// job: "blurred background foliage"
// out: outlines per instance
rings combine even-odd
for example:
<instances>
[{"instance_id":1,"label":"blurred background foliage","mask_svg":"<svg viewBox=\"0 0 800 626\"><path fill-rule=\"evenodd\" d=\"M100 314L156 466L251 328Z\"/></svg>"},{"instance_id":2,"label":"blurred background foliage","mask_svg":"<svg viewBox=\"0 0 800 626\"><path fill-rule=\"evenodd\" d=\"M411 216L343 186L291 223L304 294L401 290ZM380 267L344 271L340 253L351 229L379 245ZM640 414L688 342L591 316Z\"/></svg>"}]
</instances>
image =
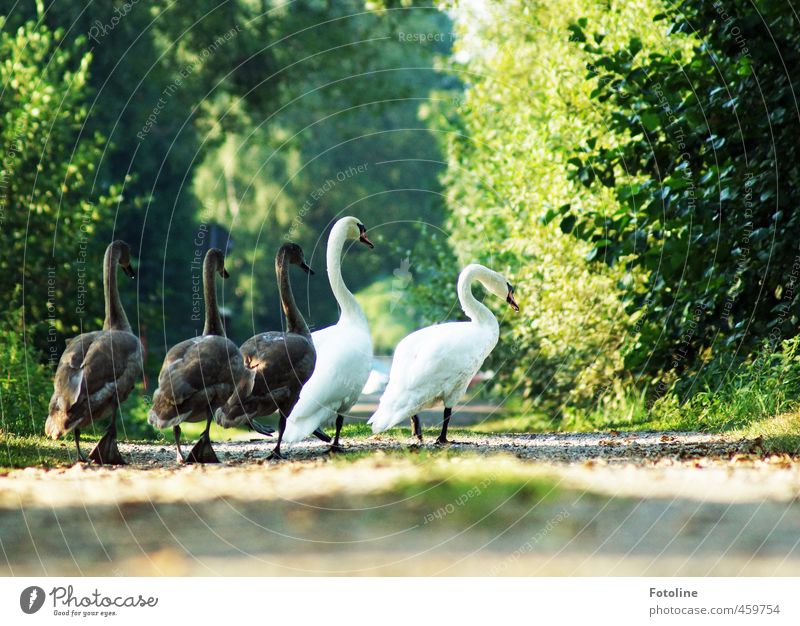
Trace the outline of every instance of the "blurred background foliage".
<instances>
[{"instance_id":1,"label":"blurred background foliage","mask_svg":"<svg viewBox=\"0 0 800 626\"><path fill-rule=\"evenodd\" d=\"M102 320L100 265L105 245L114 238L127 239L136 253L137 282L121 284L121 296L146 346L148 379L153 379L169 346L203 329L192 298L192 279L200 275L194 261L211 244L227 249L231 279L220 286L230 336L237 341L282 324L273 264L275 251L288 237L302 245L317 277L295 274L295 293L312 327L326 326L339 315L325 276L325 245L330 224L343 214L356 214L368 227L378 249L373 253L361 248L344 262L345 279L354 291L369 287L365 301L381 303L380 286L391 289L391 275L422 241L418 233L424 222L440 226L445 216L438 177L443 168L436 139L417 112L431 90L456 85L457 79L433 69L436 57L450 52L450 17L425 3L368 10L362 1L232 2L68 2L56 0L42 3L0 2L2 73L4 235L11 241L3 258L3 294L25 285L23 308L27 339L38 351L57 360L66 339ZM78 253L86 256L86 314L75 315ZM407 315L400 322L385 320L396 338L419 321ZM405 32L443 32L434 42L407 41ZM375 343L387 353L393 346L378 336Z\"/></svg>"},{"instance_id":2,"label":"blurred background foliage","mask_svg":"<svg viewBox=\"0 0 800 626\"><path fill-rule=\"evenodd\" d=\"M612 108L592 97L593 86L585 79L588 56L571 38L571 22L581 17L611 34L606 45L621 47L628 37L637 36L652 49L670 44L642 15L655 14L657 2L608 3L579 0L555 3L522 1L506 3L466 4L455 26L459 35L449 69L467 84L463 95L453 94L452 104L436 116L450 131L446 145L448 168L445 181L453 249L460 263L476 259L513 276L522 311L518 314L503 312L501 345L491 358L503 394L520 394L532 403L552 407L591 403L601 396L613 396L629 383L630 375L623 368L621 347L632 326L622 307L621 270L590 265L585 261L591 246L565 235L557 218L574 202L587 210L614 210L618 200L605 188L586 188L569 178L568 162L588 135L599 134L614 142L606 120ZM456 272L440 268L429 273L451 283Z\"/></svg>"},{"instance_id":3,"label":"blurred background foliage","mask_svg":"<svg viewBox=\"0 0 800 626\"><path fill-rule=\"evenodd\" d=\"M508 274L523 309L518 315L489 298L501 318L501 341L486 367L495 371L490 391L521 411L545 410L555 424L580 412L625 411L634 416L689 403L707 408L715 389L760 388L773 352L793 351L779 361L780 380L792 380L797 319L798 238L797 73L800 33L797 17L776 0L679 1L631 0L384 2L304 0L289 3L249 0L133 3L122 13L117 2L0 2L0 93L3 257L0 284L11 313L4 319L3 425L41 417L38 399L12 417L19 380L42 396L65 339L100 322L102 299L87 295L84 312L76 309L79 288L98 294L102 251L111 238L125 238L136 250L137 281L121 286L130 317L146 343L151 380L169 346L200 331L202 320L193 319L192 262L209 244L227 248L231 279L221 286L229 333L236 342L281 324L273 266L274 251L285 238L300 242L317 277L294 273L295 295L313 327L333 322L338 314L324 274L327 229L342 214L356 215L367 225L377 249L354 248L344 263L345 277L367 310L378 351L388 355L400 337L421 324L461 317L454 286L461 264L478 261ZM146 397L133 400L132 415L145 415Z\"/></svg>"},{"instance_id":4,"label":"blurred background foliage","mask_svg":"<svg viewBox=\"0 0 800 626\"><path fill-rule=\"evenodd\" d=\"M685 41L690 50L647 50L635 36L616 50L599 37L591 20L573 26L574 38L590 56L592 96L613 112L606 120L617 141L609 143L590 131L579 155L570 161L571 177L590 189L612 190L618 204L599 207L575 203L569 219L577 218L572 233L592 246L591 261L625 269L625 303L627 316L640 318L640 333L624 345L625 368L645 378L658 378L665 369L683 378L679 389L692 393L693 381L708 364L729 365L758 351L766 340L771 350L797 333L800 267L800 216L795 209L800 185L797 142L799 75L791 69L800 63L800 32L797 18L783 2L726 0L715 2L683 1L669 4L652 19L672 40ZM627 278L642 273L644 283Z\"/></svg>"},{"instance_id":5,"label":"blurred background foliage","mask_svg":"<svg viewBox=\"0 0 800 626\"><path fill-rule=\"evenodd\" d=\"M599 2L580 0L560 2L457 3L455 28L458 36L448 68L465 83L464 93L436 117L448 129L446 187L450 243L429 272L429 280L452 281L450 252L462 263L477 258L515 277L522 313L503 315L501 345L491 356L496 388L504 398L524 398L522 412L544 407L555 423L577 412L624 411L637 404L648 414L741 379L739 369L755 368L797 332L798 220L791 208L799 195L796 136L800 117L794 97L800 87L789 69L800 50L798 19L782 3L770 1ZM432 318L447 304L424 296Z\"/></svg>"}]
</instances>

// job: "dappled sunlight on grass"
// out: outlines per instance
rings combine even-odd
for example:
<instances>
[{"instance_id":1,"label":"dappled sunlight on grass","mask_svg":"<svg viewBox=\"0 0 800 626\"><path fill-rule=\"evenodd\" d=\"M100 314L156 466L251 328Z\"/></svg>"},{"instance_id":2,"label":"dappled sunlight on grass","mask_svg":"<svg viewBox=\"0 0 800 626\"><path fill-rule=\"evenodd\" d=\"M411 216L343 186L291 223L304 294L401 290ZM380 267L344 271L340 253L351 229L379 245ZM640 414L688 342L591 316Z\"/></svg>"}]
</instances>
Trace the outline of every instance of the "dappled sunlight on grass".
<instances>
[{"instance_id":1,"label":"dappled sunlight on grass","mask_svg":"<svg viewBox=\"0 0 800 626\"><path fill-rule=\"evenodd\" d=\"M0 473L15 468L22 468L32 466L51 467L76 461L74 448L69 441L53 441L44 437L34 436L23 436L11 434L0 431Z\"/></svg>"},{"instance_id":2,"label":"dappled sunlight on grass","mask_svg":"<svg viewBox=\"0 0 800 626\"><path fill-rule=\"evenodd\" d=\"M694 407L671 406L668 410L645 412L627 411L597 411L574 414L558 422L542 414L509 416L483 422L466 428L473 433L488 434L513 433L583 432L620 430L625 431L673 431L719 433L734 438L763 439L764 453L780 452L800 454L800 412L795 410L774 415L765 415L754 410L749 416L742 409L733 414L734 407L722 404L716 412L701 411Z\"/></svg>"}]
</instances>

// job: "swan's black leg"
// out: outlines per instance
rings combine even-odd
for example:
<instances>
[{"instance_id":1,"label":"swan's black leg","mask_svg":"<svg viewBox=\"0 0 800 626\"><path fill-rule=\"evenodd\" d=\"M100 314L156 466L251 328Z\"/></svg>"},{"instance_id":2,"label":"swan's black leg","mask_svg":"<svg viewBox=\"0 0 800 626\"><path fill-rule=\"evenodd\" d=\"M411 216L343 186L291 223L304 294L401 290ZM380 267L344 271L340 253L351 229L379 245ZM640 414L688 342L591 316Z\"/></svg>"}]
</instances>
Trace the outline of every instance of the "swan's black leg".
<instances>
[{"instance_id":1,"label":"swan's black leg","mask_svg":"<svg viewBox=\"0 0 800 626\"><path fill-rule=\"evenodd\" d=\"M115 409L110 421L103 435L100 440L89 454L88 458L101 465L127 465L120 453L117 444L117 433L116 424L118 409Z\"/></svg>"},{"instance_id":2,"label":"swan's black leg","mask_svg":"<svg viewBox=\"0 0 800 626\"><path fill-rule=\"evenodd\" d=\"M440 434L436 441L436 444L441 445L455 442L447 440L447 431L452 411L452 408L445 407L444 412L442 429Z\"/></svg>"},{"instance_id":3,"label":"swan's black leg","mask_svg":"<svg viewBox=\"0 0 800 626\"><path fill-rule=\"evenodd\" d=\"M88 460L81 450L80 445L80 431L77 427L73 431L74 438L77 454L78 461L83 462L88 462Z\"/></svg>"},{"instance_id":4,"label":"swan's black leg","mask_svg":"<svg viewBox=\"0 0 800 626\"><path fill-rule=\"evenodd\" d=\"M415 414L411 418L412 432L412 436L416 437L421 445L423 441L422 431L420 423L419 416Z\"/></svg>"},{"instance_id":5,"label":"swan's black leg","mask_svg":"<svg viewBox=\"0 0 800 626\"><path fill-rule=\"evenodd\" d=\"M207 417L206 428L201 436L186 458L185 463L218 463L220 462L214 451L210 441L210 429L212 418L212 414L209 409Z\"/></svg>"},{"instance_id":6,"label":"swan's black leg","mask_svg":"<svg viewBox=\"0 0 800 626\"><path fill-rule=\"evenodd\" d=\"M346 450L339 444L339 440L340 434L343 424L343 417L341 414L337 414L334 439L329 449L329 453L340 453Z\"/></svg>"},{"instance_id":7,"label":"swan's black leg","mask_svg":"<svg viewBox=\"0 0 800 626\"><path fill-rule=\"evenodd\" d=\"M181 450L181 445L180 441L181 437L181 429L179 425L175 425L173 428L173 433L176 449L176 460L179 464L185 462L185 458Z\"/></svg>"},{"instance_id":8,"label":"swan's black leg","mask_svg":"<svg viewBox=\"0 0 800 626\"><path fill-rule=\"evenodd\" d=\"M281 410L279 413L278 436L277 444L271 453L267 458L269 460L284 460L285 458L282 454L280 448L285 430L287 418L285 412Z\"/></svg>"},{"instance_id":9,"label":"swan's black leg","mask_svg":"<svg viewBox=\"0 0 800 626\"><path fill-rule=\"evenodd\" d=\"M321 428L314 431L314 436L326 443L330 443L332 438L328 435L327 435Z\"/></svg>"}]
</instances>

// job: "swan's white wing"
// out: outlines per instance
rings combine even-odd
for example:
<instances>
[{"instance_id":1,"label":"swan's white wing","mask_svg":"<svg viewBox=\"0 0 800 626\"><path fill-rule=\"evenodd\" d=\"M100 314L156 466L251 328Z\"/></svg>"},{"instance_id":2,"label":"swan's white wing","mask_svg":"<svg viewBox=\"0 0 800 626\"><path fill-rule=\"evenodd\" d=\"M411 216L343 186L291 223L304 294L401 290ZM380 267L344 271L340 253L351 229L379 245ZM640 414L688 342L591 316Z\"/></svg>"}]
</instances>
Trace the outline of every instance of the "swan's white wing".
<instances>
[{"instance_id":1,"label":"swan's white wing","mask_svg":"<svg viewBox=\"0 0 800 626\"><path fill-rule=\"evenodd\" d=\"M337 336L336 330L339 325L333 325L313 332L311 335L315 349L318 353L325 350L325 346L330 340L334 340Z\"/></svg>"},{"instance_id":2,"label":"swan's white wing","mask_svg":"<svg viewBox=\"0 0 800 626\"><path fill-rule=\"evenodd\" d=\"M311 334L317 354L316 369L302 389L298 401L287 420L284 441L295 442L307 437L323 423L350 409L358 398L368 378L372 363L372 347L369 335L362 329L350 325L338 324Z\"/></svg>"},{"instance_id":3,"label":"swan's white wing","mask_svg":"<svg viewBox=\"0 0 800 626\"><path fill-rule=\"evenodd\" d=\"M369 421L374 432L381 432L409 418L428 405L443 400L452 404L462 393L496 343L496 337L478 324L467 322L455 322L424 328L409 335L398 344L394 357L388 385L380 401L379 408Z\"/></svg>"}]
</instances>

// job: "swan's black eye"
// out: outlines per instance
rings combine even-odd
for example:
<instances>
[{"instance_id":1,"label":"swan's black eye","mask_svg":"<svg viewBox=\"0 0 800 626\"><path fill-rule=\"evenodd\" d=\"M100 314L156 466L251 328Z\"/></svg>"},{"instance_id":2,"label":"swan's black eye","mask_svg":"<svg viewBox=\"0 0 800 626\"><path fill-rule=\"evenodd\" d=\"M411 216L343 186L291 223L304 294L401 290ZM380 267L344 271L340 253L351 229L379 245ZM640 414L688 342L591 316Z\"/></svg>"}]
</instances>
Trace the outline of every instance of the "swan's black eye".
<instances>
[{"instance_id":1,"label":"swan's black eye","mask_svg":"<svg viewBox=\"0 0 800 626\"><path fill-rule=\"evenodd\" d=\"M512 285L511 284L507 282L507 286L508 290L510 293L514 293L514 289Z\"/></svg>"},{"instance_id":2,"label":"swan's black eye","mask_svg":"<svg viewBox=\"0 0 800 626\"><path fill-rule=\"evenodd\" d=\"M365 227L362 223L358 223L357 225L359 229L359 232L362 234L366 232L366 228Z\"/></svg>"}]
</instances>

